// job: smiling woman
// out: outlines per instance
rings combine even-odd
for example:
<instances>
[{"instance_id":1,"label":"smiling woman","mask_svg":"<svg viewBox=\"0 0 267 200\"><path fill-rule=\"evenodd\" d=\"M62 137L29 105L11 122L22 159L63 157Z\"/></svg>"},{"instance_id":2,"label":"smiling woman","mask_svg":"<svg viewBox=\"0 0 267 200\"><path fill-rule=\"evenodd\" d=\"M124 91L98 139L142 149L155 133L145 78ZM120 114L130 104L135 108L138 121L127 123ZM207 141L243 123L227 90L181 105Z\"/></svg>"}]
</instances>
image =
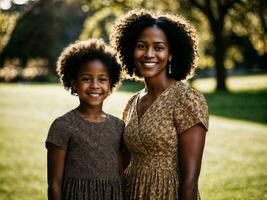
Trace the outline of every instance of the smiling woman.
<instances>
[{"instance_id":1,"label":"smiling woman","mask_svg":"<svg viewBox=\"0 0 267 200\"><path fill-rule=\"evenodd\" d=\"M195 32L191 25L181 17L172 15L156 14L145 10L137 11L130 12L117 21L114 27L111 41L118 53L121 62L131 76L143 77L145 82L145 88L133 96L129 101L123 114L125 124L124 137L125 148L124 158L131 158L125 159L124 184L124 198L131 200L151 199L156 200L163 199L174 200L178 199L189 200L201 199L198 192L198 180L205 141L205 136L208 129L208 111L206 102L202 94L198 91L185 85L180 81L193 75L196 64L197 51L196 46Z\"/></svg>"}]
</instances>

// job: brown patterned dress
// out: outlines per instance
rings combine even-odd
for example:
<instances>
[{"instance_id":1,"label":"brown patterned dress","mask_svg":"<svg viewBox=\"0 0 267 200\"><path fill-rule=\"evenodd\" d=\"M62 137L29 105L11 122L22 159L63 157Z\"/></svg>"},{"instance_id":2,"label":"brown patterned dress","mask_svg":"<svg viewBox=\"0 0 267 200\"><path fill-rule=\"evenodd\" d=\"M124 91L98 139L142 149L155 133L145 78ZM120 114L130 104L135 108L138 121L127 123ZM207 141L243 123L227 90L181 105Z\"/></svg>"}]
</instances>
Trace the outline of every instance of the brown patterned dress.
<instances>
[{"instance_id":1,"label":"brown patterned dress","mask_svg":"<svg viewBox=\"0 0 267 200\"><path fill-rule=\"evenodd\" d=\"M63 195L63 200L123 200L121 179L119 175L119 163L118 154L124 125L123 121L109 114L104 122L96 123L85 120L78 114L76 110L73 110L56 119L51 125L46 142L54 145L66 151L66 155L64 169L64 174L62 191Z\"/></svg>"},{"instance_id":2,"label":"brown patterned dress","mask_svg":"<svg viewBox=\"0 0 267 200\"><path fill-rule=\"evenodd\" d=\"M123 117L126 125L124 133L124 141L131 154L131 160L129 165L125 171L124 186L124 199L137 200L174 200L179 199L178 189L179 191L179 156L178 135L196 124L201 123L208 129L208 110L206 102L203 96L195 89L187 87L184 83L179 81L170 86L156 99L139 120L137 114L137 104L141 91L132 97L129 101L123 114Z\"/></svg>"}]
</instances>

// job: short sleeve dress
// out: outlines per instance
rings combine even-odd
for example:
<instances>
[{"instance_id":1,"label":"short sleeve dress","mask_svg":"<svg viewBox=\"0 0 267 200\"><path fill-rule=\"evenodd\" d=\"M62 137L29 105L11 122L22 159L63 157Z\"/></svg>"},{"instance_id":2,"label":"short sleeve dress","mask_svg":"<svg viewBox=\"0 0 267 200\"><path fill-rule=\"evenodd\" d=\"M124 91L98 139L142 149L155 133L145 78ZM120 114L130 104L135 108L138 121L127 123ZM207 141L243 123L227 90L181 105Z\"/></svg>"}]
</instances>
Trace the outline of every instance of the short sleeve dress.
<instances>
[{"instance_id":1,"label":"short sleeve dress","mask_svg":"<svg viewBox=\"0 0 267 200\"><path fill-rule=\"evenodd\" d=\"M64 170L63 186L62 190L63 196L63 200L122 200L122 188L121 179L119 175L119 165L118 154L124 126L123 121L109 114L104 122L98 123L89 122L80 117L77 111L72 110L54 121L50 127L46 143L50 143L66 151L66 156Z\"/></svg>"},{"instance_id":2,"label":"short sleeve dress","mask_svg":"<svg viewBox=\"0 0 267 200\"><path fill-rule=\"evenodd\" d=\"M178 135L195 125L200 123L208 130L208 110L206 102L202 94L195 89L190 88L180 81L178 81L166 89L152 104L141 117L138 121L137 112L137 104L140 93L138 93L130 99L123 114L124 122L125 120L124 143L130 152L131 156L130 164L126 169L124 173L124 199L128 200L174 200L179 199L179 175L180 171L179 166L179 148Z\"/></svg>"}]
</instances>

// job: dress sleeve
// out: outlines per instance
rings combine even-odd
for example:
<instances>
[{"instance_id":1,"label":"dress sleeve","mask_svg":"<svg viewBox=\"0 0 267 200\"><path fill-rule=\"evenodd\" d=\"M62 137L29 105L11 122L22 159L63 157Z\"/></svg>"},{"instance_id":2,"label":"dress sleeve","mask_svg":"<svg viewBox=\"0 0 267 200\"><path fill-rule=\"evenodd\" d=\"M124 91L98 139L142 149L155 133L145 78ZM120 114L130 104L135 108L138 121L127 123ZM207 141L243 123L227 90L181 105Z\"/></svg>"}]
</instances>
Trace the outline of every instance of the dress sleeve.
<instances>
[{"instance_id":1,"label":"dress sleeve","mask_svg":"<svg viewBox=\"0 0 267 200\"><path fill-rule=\"evenodd\" d=\"M174 119L178 134L179 134L187 130L197 124L200 123L208 130L209 117L208 112L208 107L206 101L204 97L198 90L191 88L186 91L178 97L178 100L175 106L174 113Z\"/></svg>"},{"instance_id":2,"label":"dress sleeve","mask_svg":"<svg viewBox=\"0 0 267 200\"><path fill-rule=\"evenodd\" d=\"M46 141L46 144L49 143L54 145L66 151L69 143L69 140L71 136L71 131L67 128L69 127L67 122L59 118L55 120L50 127Z\"/></svg>"},{"instance_id":3,"label":"dress sleeve","mask_svg":"<svg viewBox=\"0 0 267 200\"><path fill-rule=\"evenodd\" d=\"M136 94L132 96L127 103L123 111L122 118L122 119L124 122L125 123L126 122L129 110L130 109L133 102L133 101L138 94Z\"/></svg>"}]
</instances>

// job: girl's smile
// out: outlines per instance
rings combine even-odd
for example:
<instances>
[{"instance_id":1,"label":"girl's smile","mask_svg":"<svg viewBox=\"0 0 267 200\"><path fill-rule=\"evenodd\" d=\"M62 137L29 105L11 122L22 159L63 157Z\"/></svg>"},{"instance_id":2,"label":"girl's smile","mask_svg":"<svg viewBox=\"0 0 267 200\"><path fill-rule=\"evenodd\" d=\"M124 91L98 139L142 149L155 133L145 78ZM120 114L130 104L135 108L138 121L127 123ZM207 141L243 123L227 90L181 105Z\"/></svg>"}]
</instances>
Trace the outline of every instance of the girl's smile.
<instances>
[{"instance_id":1,"label":"girl's smile","mask_svg":"<svg viewBox=\"0 0 267 200\"><path fill-rule=\"evenodd\" d=\"M77 79L74 83L74 87L76 90L80 100L81 104L92 106L101 107L104 100L108 95L110 90L110 79L108 71L105 65L99 60L93 60L88 62L80 69L80 70L77 75Z\"/></svg>"}]
</instances>

